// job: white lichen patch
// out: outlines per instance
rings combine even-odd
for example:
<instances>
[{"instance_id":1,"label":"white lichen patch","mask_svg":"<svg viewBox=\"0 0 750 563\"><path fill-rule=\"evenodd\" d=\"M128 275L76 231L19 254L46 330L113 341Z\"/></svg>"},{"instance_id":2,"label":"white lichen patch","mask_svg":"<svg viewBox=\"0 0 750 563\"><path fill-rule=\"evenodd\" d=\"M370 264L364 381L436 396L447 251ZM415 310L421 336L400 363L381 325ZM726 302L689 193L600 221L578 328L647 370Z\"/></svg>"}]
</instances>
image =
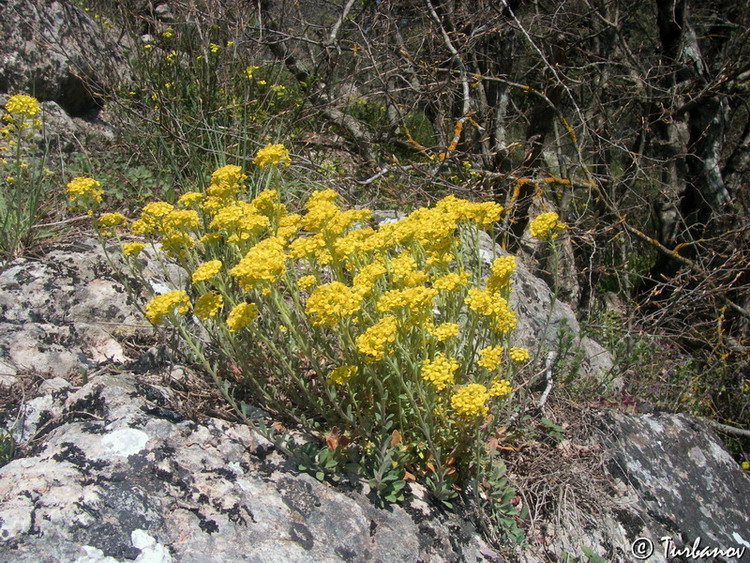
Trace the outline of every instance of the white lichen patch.
<instances>
[{"instance_id":1,"label":"white lichen patch","mask_svg":"<svg viewBox=\"0 0 750 563\"><path fill-rule=\"evenodd\" d=\"M172 563L172 558L169 549L160 543L153 537L145 531L140 529L135 529L131 534L131 539L133 546L142 551L136 559L136 563Z\"/></svg>"},{"instance_id":2,"label":"white lichen patch","mask_svg":"<svg viewBox=\"0 0 750 563\"><path fill-rule=\"evenodd\" d=\"M110 433L102 437L101 442L105 454L126 457L138 453L144 449L149 439L149 435L140 430L132 428L124 428Z\"/></svg>"}]
</instances>

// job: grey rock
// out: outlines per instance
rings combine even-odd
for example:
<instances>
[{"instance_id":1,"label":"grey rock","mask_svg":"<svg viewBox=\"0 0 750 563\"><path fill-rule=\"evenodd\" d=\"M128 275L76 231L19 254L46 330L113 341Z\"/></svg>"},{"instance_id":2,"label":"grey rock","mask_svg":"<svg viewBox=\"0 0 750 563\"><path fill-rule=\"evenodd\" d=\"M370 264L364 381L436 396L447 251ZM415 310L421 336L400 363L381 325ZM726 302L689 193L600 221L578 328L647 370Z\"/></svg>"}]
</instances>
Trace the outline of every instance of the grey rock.
<instances>
[{"instance_id":1,"label":"grey rock","mask_svg":"<svg viewBox=\"0 0 750 563\"><path fill-rule=\"evenodd\" d=\"M100 376L74 391L33 407L56 413L53 428L35 437L35 449L29 457L14 460L0 469L0 541L6 562L38 561L43 554L47 561L203 561L210 552L212 560L235 561L485 561L482 551L491 552L469 524L431 512L417 522L401 505L378 510L360 491L338 491L306 475L293 473L287 461L269 448L269 443L246 426L212 418L200 423L182 419L170 407L173 396L169 390L140 384L130 374Z\"/></svg>"},{"instance_id":2,"label":"grey rock","mask_svg":"<svg viewBox=\"0 0 750 563\"><path fill-rule=\"evenodd\" d=\"M59 247L49 252L42 261L19 259L7 265L0 275L0 366L4 377L14 377L21 372L33 372L43 375L68 378L83 371L90 372L113 362L122 363L137 359L129 356L122 343L127 339L148 339L154 332L132 301L122 284L116 280L104 251L95 239L85 239L73 244ZM151 252L145 252L142 261L145 275L166 287L184 279L184 272L174 266L166 266ZM118 247L110 246L108 259L118 262L121 258Z\"/></svg>"},{"instance_id":3,"label":"grey rock","mask_svg":"<svg viewBox=\"0 0 750 563\"><path fill-rule=\"evenodd\" d=\"M46 150L60 150L66 152L80 149L80 143L107 143L114 138L114 129L98 117L104 101L100 93L123 81L129 72L119 39L110 29L94 21L84 9L70 2L44 2L37 0L10 0L0 3L0 36L4 38L0 45L0 93L8 94L0 98L2 105L9 94L26 93L33 95L42 102L44 129L37 137L37 146Z\"/></svg>"},{"instance_id":4,"label":"grey rock","mask_svg":"<svg viewBox=\"0 0 750 563\"><path fill-rule=\"evenodd\" d=\"M206 552L223 561L477 561L496 557L466 520L438 513L420 499L421 487L412 486L408 503L379 510L368 501L366 486L335 489L294 471L294 466L250 427L213 418L197 421L180 416L180 396L166 387L148 384L131 373L107 374L115 351L126 355L123 339L148 338L152 331L113 276L105 255L95 239L86 239L51 250L42 260L17 259L0 272L0 346L3 375L14 380L28 376L28 367L48 377L33 396L24 397L19 406L0 414L0 425L11 431L23 455L0 468L0 547L5 561L201 561ZM539 561L571 554L582 558L581 545L612 561L633 560L632 543L642 536L655 546L653 561L663 561L661 538L670 536L678 548L700 539L703 547L742 548L748 543L747 508L750 504L750 479L736 465L703 421L678 415L635 416L607 410L594 418L598 433L590 447L600 449L608 461L598 478L607 482L597 514L566 511L544 525L548 532L543 548L533 542L516 552L519 561ZM551 346L559 326L577 327L572 311L553 299L548 287L519 266L513 292L519 316L519 344L543 334ZM143 253L141 266L154 287L180 287L186 272L162 262L158 250ZM81 367L105 372L78 389L68 381ZM166 379L184 387L189 370L175 367ZM156 349L143 369L161 368ZM117 261L117 247L109 247L110 259ZM565 449L560 444L560 461L565 464ZM494 253L483 259L488 266Z\"/></svg>"},{"instance_id":5,"label":"grey rock","mask_svg":"<svg viewBox=\"0 0 750 563\"><path fill-rule=\"evenodd\" d=\"M123 56L113 35L104 27L98 24L81 8L69 2L43 2L32 0L8 0L0 5L0 34L4 39L0 47L0 92L28 92L43 101L56 101L69 115L77 117L97 111L99 104L90 86L104 84L117 78L125 69Z\"/></svg>"},{"instance_id":6,"label":"grey rock","mask_svg":"<svg viewBox=\"0 0 750 563\"><path fill-rule=\"evenodd\" d=\"M578 321L574 312L566 303L559 299L545 282L532 274L522 261L517 259L515 273L511 280L512 291L509 302L510 308L517 312L517 325L511 337L515 345L528 348L533 355L544 357L551 351L557 352L561 350L560 342L565 344L562 350L568 365L576 365L581 377L591 377L611 384L610 375L614 366L611 354L591 338L582 335ZM486 232L480 232L480 255L487 269L495 257L505 254L492 240Z\"/></svg>"},{"instance_id":7,"label":"grey rock","mask_svg":"<svg viewBox=\"0 0 750 563\"><path fill-rule=\"evenodd\" d=\"M690 416L665 414L635 416L616 411L605 411L599 415L599 423L612 456L608 468L613 478L632 489L637 496L637 505L643 528L638 529L636 518L621 518L628 540L632 541L639 537L649 537L663 554L661 538L669 535L679 547L692 544L699 537L703 547L745 547L747 552L741 561L750 561L750 479L726 451L706 423Z\"/></svg>"},{"instance_id":8,"label":"grey rock","mask_svg":"<svg viewBox=\"0 0 750 563\"><path fill-rule=\"evenodd\" d=\"M597 429L593 446L603 450L605 463L603 470L596 478L607 482L608 496L600 500L596 512L583 515L576 510L561 511L556 522L546 522L548 536L552 539L545 549L531 546L519 554L521 560L530 562L554 556L560 558L566 553L582 558L584 546L608 561L636 561L633 548L635 542L653 549L652 556L640 558L658 563L677 560L702 561L750 561L750 478L729 455L705 422L691 416L671 414L634 415L612 410L595 413L592 422ZM738 550L724 558L702 557L675 560L666 550L664 538L668 538L677 550L698 544L701 548Z\"/></svg>"}]
</instances>

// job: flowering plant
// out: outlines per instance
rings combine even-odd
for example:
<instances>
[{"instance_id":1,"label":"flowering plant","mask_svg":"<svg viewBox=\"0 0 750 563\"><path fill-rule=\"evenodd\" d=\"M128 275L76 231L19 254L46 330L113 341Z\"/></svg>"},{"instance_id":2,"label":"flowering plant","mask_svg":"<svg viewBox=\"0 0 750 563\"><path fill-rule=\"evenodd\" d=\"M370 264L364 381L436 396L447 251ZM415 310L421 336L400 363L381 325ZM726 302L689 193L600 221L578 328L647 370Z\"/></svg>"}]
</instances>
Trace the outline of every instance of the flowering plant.
<instances>
[{"instance_id":1,"label":"flowering plant","mask_svg":"<svg viewBox=\"0 0 750 563\"><path fill-rule=\"evenodd\" d=\"M35 97L25 94L16 94L10 96L5 103L0 122L0 257L5 258L14 254L33 239L33 228L42 214L43 195L47 192L47 181L53 173L47 168L46 156L37 145L38 137L42 134L43 123L40 118L41 106Z\"/></svg>"},{"instance_id":2,"label":"flowering plant","mask_svg":"<svg viewBox=\"0 0 750 563\"><path fill-rule=\"evenodd\" d=\"M400 489L404 476L423 477L438 497L446 501L482 468L487 458L485 443L508 407L516 371L530 358L526 349L509 347L509 336L516 324L516 315L508 306L514 257L496 256L488 272L483 272L476 245L477 230L492 227L503 208L494 202L476 203L448 196L431 208L421 208L395 222L373 226L369 209L344 209L332 188L312 192L300 214L288 209L275 190L263 190L252 196L240 167L228 165L215 171L205 192L186 192L175 205L164 202L147 203L129 229L149 242L157 244L189 273L187 286L154 296L144 312L151 323L173 325L199 360L218 380L231 380L266 409L322 432L339 432L338 447L359 458L361 465L381 466L386 457L399 473ZM110 234L120 226L120 217L105 215L96 222L104 234ZM144 243L126 242L122 253L134 267ZM202 324L209 341L200 343L190 325Z\"/></svg>"}]
</instances>

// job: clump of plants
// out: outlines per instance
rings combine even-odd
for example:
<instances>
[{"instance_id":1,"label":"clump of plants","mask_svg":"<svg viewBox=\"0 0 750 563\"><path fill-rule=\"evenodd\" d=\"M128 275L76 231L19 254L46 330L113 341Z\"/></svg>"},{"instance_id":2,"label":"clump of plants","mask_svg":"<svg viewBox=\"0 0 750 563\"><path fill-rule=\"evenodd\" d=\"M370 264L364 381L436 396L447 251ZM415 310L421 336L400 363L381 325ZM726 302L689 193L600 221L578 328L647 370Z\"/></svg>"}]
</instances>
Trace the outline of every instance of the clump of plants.
<instances>
[{"instance_id":1,"label":"clump of plants","mask_svg":"<svg viewBox=\"0 0 750 563\"><path fill-rule=\"evenodd\" d=\"M33 230L42 214L41 207L42 196L50 186L49 177L53 174L46 166L46 159L44 154L40 152L36 142L42 131L41 108L37 99L27 94L16 94L9 97L5 103L0 125L0 259L10 259L33 239Z\"/></svg>"},{"instance_id":2,"label":"clump of plants","mask_svg":"<svg viewBox=\"0 0 750 563\"><path fill-rule=\"evenodd\" d=\"M140 271L139 252L154 244L189 273L187 285L153 296L144 309L151 324L171 326L185 346L235 402L238 395L227 392L229 382L266 409L328 437L326 448L307 456L321 475L343 461L369 478L370 486L388 501L400 500L407 479L425 482L437 500L449 505L459 493L471 490L478 505L492 503L505 528L512 529L519 512L513 505L515 494L496 459L494 433L514 412L514 388L530 358L527 349L509 345L517 314L508 305L515 258L497 255L488 270L483 272L478 247L479 229L491 229L503 211L495 202L476 203L448 196L430 208L419 208L401 220L375 225L369 209L344 208L334 189L314 190L298 213L283 204L276 188L290 155L282 145L269 145L256 153L256 173L249 178L238 165L217 168L204 192L185 192L174 205L160 200L146 204L132 223L119 213L104 213L95 222L102 236L119 236L126 227L141 240L122 243L122 253L133 271ZM93 178L75 178L68 186L71 205L96 206L103 190ZM550 239L563 225L548 216L534 224Z\"/></svg>"}]
</instances>

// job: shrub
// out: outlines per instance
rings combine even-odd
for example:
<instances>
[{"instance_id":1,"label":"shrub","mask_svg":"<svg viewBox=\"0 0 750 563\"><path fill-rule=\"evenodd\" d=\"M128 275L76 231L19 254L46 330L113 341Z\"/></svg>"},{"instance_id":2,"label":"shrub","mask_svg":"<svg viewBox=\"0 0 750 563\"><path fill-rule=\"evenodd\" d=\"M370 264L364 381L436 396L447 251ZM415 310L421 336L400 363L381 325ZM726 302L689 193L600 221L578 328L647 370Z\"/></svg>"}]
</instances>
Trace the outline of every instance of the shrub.
<instances>
[{"instance_id":1,"label":"shrub","mask_svg":"<svg viewBox=\"0 0 750 563\"><path fill-rule=\"evenodd\" d=\"M314 459L328 470L339 459L353 460L384 499L397 500L406 479L424 479L436 498L447 504L472 481L477 502L502 498L505 527L517 513L509 503L514 494L503 474L493 469L492 434L513 412L513 382L529 359L528 350L509 346L517 315L507 306L515 258L498 255L486 273L479 258L478 230L491 228L503 210L494 202L476 203L448 196L431 208L420 208L400 220L370 227L371 210L342 208L333 189L313 191L300 214L292 212L268 186L288 160L279 145L263 148L256 160L268 169L248 178L239 166L228 165L215 170L205 191L184 193L175 205L150 201L128 228L156 245L189 273L185 286L154 296L144 310L151 324L170 326L233 401L224 381L230 380L267 410L334 439ZM109 213L96 220L101 234L110 236L124 227L124 217ZM143 242L125 242L121 248L126 261L137 272Z\"/></svg>"}]
</instances>

